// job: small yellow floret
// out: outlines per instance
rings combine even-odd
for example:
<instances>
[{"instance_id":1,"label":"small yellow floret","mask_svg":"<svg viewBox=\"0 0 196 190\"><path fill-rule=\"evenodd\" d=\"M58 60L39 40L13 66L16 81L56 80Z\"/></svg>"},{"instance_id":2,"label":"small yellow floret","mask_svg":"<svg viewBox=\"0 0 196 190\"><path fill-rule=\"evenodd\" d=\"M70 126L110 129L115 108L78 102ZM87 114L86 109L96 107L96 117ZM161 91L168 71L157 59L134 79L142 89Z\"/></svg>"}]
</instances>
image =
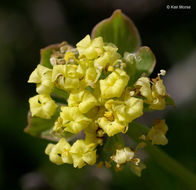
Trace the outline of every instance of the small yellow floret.
<instances>
[{"instance_id":1,"label":"small yellow floret","mask_svg":"<svg viewBox=\"0 0 196 190\"><path fill-rule=\"evenodd\" d=\"M71 147L69 143L65 140L67 139L62 138L56 145L49 143L51 144L48 144L45 150L45 153L50 156L49 157L50 161L58 165L60 165L64 163L66 163L71 164L72 162L72 158L69 152Z\"/></svg>"},{"instance_id":2,"label":"small yellow floret","mask_svg":"<svg viewBox=\"0 0 196 190\"><path fill-rule=\"evenodd\" d=\"M77 49L79 53L80 57L84 57L83 56L87 58L88 59L94 59L101 55L103 52L103 41L102 37L94 38L96 39L91 40L89 35L86 36L86 37L76 44Z\"/></svg>"},{"instance_id":3,"label":"small yellow floret","mask_svg":"<svg viewBox=\"0 0 196 190\"><path fill-rule=\"evenodd\" d=\"M48 69L48 68L43 66L39 64L37 67L31 74L28 81L30 83L36 83L37 85L36 89L37 93L42 94L48 94L50 93L52 88L53 88L52 77L52 69Z\"/></svg>"},{"instance_id":4,"label":"small yellow floret","mask_svg":"<svg viewBox=\"0 0 196 190\"><path fill-rule=\"evenodd\" d=\"M72 61L77 62L77 60L74 53L75 52L69 51L68 52L67 51L64 57L64 58L66 62L67 63Z\"/></svg>"},{"instance_id":5,"label":"small yellow floret","mask_svg":"<svg viewBox=\"0 0 196 190\"><path fill-rule=\"evenodd\" d=\"M153 100L150 106L151 109L159 110L163 110L165 108L166 104L165 100L166 92L165 86L163 85L163 81L160 79L159 79L153 83L152 90L152 94Z\"/></svg>"},{"instance_id":6,"label":"small yellow floret","mask_svg":"<svg viewBox=\"0 0 196 190\"><path fill-rule=\"evenodd\" d=\"M141 87L140 90L141 95L145 97L147 100L149 104L152 100L152 94L151 90L150 79L146 77L142 77L140 78L136 81L135 86L139 86Z\"/></svg>"},{"instance_id":7,"label":"small yellow floret","mask_svg":"<svg viewBox=\"0 0 196 190\"><path fill-rule=\"evenodd\" d=\"M70 93L70 95L68 99L68 105L71 107L79 107L79 109L82 113L86 113L95 106L98 105L98 102L96 98L87 90L82 90L84 91L78 91Z\"/></svg>"},{"instance_id":8,"label":"small yellow floret","mask_svg":"<svg viewBox=\"0 0 196 190\"><path fill-rule=\"evenodd\" d=\"M139 86L140 88L139 90L142 96L146 98L147 99L143 101L148 104L149 104L149 108L152 109L156 110L160 110L164 109L166 104L165 100L166 92L165 86L163 85L163 81L161 80L159 76L157 78L153 80L152 88L150 84L150 79L146 77L142 77L137 80L134 86L136 87Z\"/></svg>"},{"instance_id":9,"label":"small yellow floret","mask_svg":"<svg viewBox=\"0 0 196 190\"><path fill-rule=\"evenodd\" d=\"M108 100L105 104L105 106L107 109L112 111L115 117L119 122L128 123L132 122L135 119L143 115L143 100L138 98L133 97L129 97L128 99L124 101L114 100Z\"/></svg>"},{"instance_id":10,"label":"small yellow floret","mask_svg":"<svg viewBox=\"0 0 196 190\"><path fill-rule=\"evenodd\" d=\"M88 127L88 125L93 121L89 118L85 117L79 109L78 107L72 107L62 106L61 109L60 116L63 120L62 124L64 128L64 131L67 131L71 133L76 134L80 132L82 130Z\"/></svg>"},{"instance_id":11,"label":"small yellow floret","mask_svg":"<svg viewBox=\"0 0 196 190\"><path fill-rule=\"evenodd\" d=\"M160 78L160 80L156 81L154 85L152 86L152 90L153 90L155 94L156 92L156 95L161 96L165 96L166 94L166 90L164 84L163 86L163 82Z\"/></svg>"},{"instance_id":12,"label":"small yellow floret","mask_svg":"<svg viewBox=\"0 0 196 190\"><path fill-rule=\"evenodd\" d=\"M94 144L88 144L83 140L77 140L72 146L70 150L70 155L71 153L73 161L73 165L76 169L76 167L81 168L85 165L87 164L92 165L94 165L96 161L96 150L94 150L95 146Z\"/></svg>"},{"instance_id":13,"label":"small yellow floret","mask_svg":"<svg viewBox=\"0 0 196 190\"><path fill-rule=\"evenodd\" d=\"M123 125L119 122L115 120L113 121L108 120L106 117L102 117L97 120L97 121L99 125L103 130L109 137L121 132L125 132L124 131L126 127L127 126Z\"/></svg>"},{"instance_id":14,"label":"small yellow floret","mask_svg":"<svg viewBox=\"0 0 196 190\"><path fill-rule=\"evenodd\" d=\"M109 65L111 65L117 60L121 57L119 53L117 53L118 48L114 47L116 46L111 45L108 45L103 47L104 49L104 53L97 59L96 59L94 63L96 68L102 69Z\"/></svg>"},{"instance_id":15,"label":"small yellow floret","mask_svg":"<svg viewBox=\"0 0 196 190\"><path fill-rule=\"evenodd\" d=\"M129 78L129 77L126 73L126 72L120 69L117 69L109 75L106 79L102 80L100 80L100 84L101 96L103 99L107 99L116 97L120 97L122 93L128 82Z\"/></svg>"},{"instance_id":16,"label":"small yellow floret","mask_svg":"<svg viewBox=\"0 0 196 190\"><path fill-rule=\"evenodd\" d=\"M70 90L79 88L79 77L77 71L77 66L75 65L54 65L52 75L52 81L55 82L56 86L59 88L66 90Z\"/></svg>"},{"instance_id":17,"label":"small yellow floret","mask_svg":"<svg viewBox=\"0 0 196 190\"><path fill-rule=\"evenodd\" d=\"M50 119L53 114L55 113L57 106L53 100L52 100L50 96L46 95L37 95L33 97L32 97L29 99L30 109L32 116L35 116L46 119Z\"/></svg>"},{"instance_id":18,"label":"small yellow floret","mask_svg":"<svg viewBox=\"0 0 196 190\"><path fill-rule=\"evenodd\" d=\"M94 88L95 84L98 80L101 74L101 70L95 67L94 66L94 62L90 60L82 59L80 61L79 59L79 64L77 70L78 73L80 78L84 82L86 86L90 86Z\"/></svg>"},{"instance_id":19,"label":"small yellow floret","mask_svg":"<svg viewBox=\"0 0 196 190\"><path fill-rule=\"evenodd\" d=\"M98 144L102 145L103 143L103 139L98 137L97 132L96 134L96 130L91 130L89 126L88 128L84 130L85 134L85 142L88 143Z\"/></svg>"}]
</instances>

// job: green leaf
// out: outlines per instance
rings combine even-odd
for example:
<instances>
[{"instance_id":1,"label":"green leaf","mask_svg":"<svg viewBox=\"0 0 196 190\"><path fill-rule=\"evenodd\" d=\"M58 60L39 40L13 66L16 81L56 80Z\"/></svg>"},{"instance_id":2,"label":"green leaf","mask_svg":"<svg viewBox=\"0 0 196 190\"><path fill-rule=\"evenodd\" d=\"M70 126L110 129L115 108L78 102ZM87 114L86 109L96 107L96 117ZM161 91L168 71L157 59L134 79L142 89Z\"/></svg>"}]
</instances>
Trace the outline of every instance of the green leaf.
<instances>
[{"instance_id":1,"label":"green leaf","mask_svg":"<svg viewBox=\"0 0 196 190\"><path fill-rule=\"evenodd\" d=\"M53 135L52 130L53 127L55 122L56 121L60 114L60 107L59 105L54 114L50 119L45 119L37 117L32 117L31 113L29 110L28 117L28 126L23 130L27 133L33 136L39 137L40 138L47 139L53 141L58 141L59 139L59 137L55 137L57 136ZM77 136L68 132L64 132L63 137L64 137L68 140L71 140Z\"/></svg>"},{"instance_id":2,"label":"green leaf","mask_svg":"<svg viewBox=\"0 0 196 190\"><path fill-rule=\"evenodd\" d=\"M60 113L60 106L59 106L56 111L54 115L50 118L52 119L44 119L37 117L32 117L32 116L29 110L28 117L28 125L25 129L24 131L29 134L33 136L54 141L58 141L60 139L56 137L52 134L52 129L54 125L54 124L58 117ZM66 132L65 132L63 137L67 138L67 140L70 140L74 138L76 136L70 133Z\"/></svg>"},{"instance_id":3,"label":"green leaf","mask_svg":"<svg viewBox=\"0 0 196 190\"><path fill-rule=\"evenodd\" d=\"M45 119L37 117L32 117L32 116L29 110L28 117L28 125L25 129L24 131L29 134L33 136L34 136L47 139L56 141L57 139L49 132L53 127L55 122L59 115L60 111L60 107L58 107L55 113L51 118L52 119Z\"/></svg>"},{"instance_id":4,"label":"green leaf","mask_svg":"<svg viewBox=\"0 0 196 190\"><path fill-rule=\"evenodd\" d=\"M118 48L120 54L123 55L123 53L127 51L130 52L134 52L139 48L141 43L139 34L137 29L132 21L125 15L120 11L122 10L118 10L114 11L111 17L102 21L96 25L93 29L92 34L91 33L92 38L95 38L102 35L104 42L112 43L116 45Z\"/></svg>"},{"instance_id":5,"label":"green leaf","mask_svg":"<svg viewBox=\"0 0 196 190\"><path fill-rule=\"evenodd\" d=\"M29 110L28 117L28 126L23 130L27 133L33 136L34 136L45 139L53 141L58 141L60 137L55 137L57 136L53 135L52 130L53 127L55 122L59 116L60 112L60 106L57 107L55 114L50 118L52 119L45 119L37 117L32 117L31 113ZM74 135L68 132L64 132L63 137L67 139L68 141L73 139L76 138L76 135Z\"/></svg>"},{"instance_id":6,"label":"green leaf","mask_svg":"<svg viewBox=\"0 0 196 190\"><path fill-rule=\"evenodd\" d=\"M130 77L129 84L131 86L135 83L138 78L142 76L149 76L152 72L154 69L156 62L156 61L155 57L153 53L150 49L149 47L143 46L135 53L131 53L125 52L124 56L124 60L126 63L126 71Z\"/></svg>"},{"instance_id":7,"label":"green leaf","mask_svg":"<svg viewBox=\"0 0 196 190\"><path fill-rule=\"evenodd\" d=\"M40 64L46 67L51 69L52 67L51 63L50 62L50 57L52 54L54 50L58 48L60 44L52 44L54 45L47 46L47 47L40 50L41 58Z\"/></svg>"},{"instance_id":8,"label":"green leaf","mask_svg":"<svg viewBox=\"0 0 196 190\"><path fill-rule=\"evenodd\" d=\"M171 105L175 107L176 107L176 106L175 102L171 96L167 95L165 99L167 105Z\"/></svg>"},{"instance_id":9,"label":"green leaf","mask_svg":"<svg viewBox=\"0 0 196 190\"><path fill-rule=\"evenodd\" d=\"M68 92L65 91L56 87L55 86L52 90L51 94L50 94L53 100L55 100L55 102L57 102L61 104L67 104L67 100L69 96Z\"/></svg>"}]
</instances>

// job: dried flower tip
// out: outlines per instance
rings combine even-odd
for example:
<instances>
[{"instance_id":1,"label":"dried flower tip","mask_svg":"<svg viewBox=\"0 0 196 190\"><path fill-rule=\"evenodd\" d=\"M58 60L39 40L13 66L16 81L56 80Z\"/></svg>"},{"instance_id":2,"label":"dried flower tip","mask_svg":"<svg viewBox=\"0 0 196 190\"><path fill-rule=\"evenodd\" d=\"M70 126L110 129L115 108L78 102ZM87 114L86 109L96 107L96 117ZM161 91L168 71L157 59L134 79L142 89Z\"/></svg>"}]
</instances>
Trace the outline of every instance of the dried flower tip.
<instances>
[{"instance_id":1,"label":"dried flower tip","mask_svg":"<svg viewBox=\"0 0 196 190\"><path fill-rule=\"evenodd\" d=\"M146 140L146 136L144 134L139 137L140 140L144 140L145 141Z\"/></svg>"},{"instance_id":2,"label":"dried flower tip","mask_svg":"<svg viewBox=\"0 0 196 190\"><path fill-rule=\"evenodd\" d=\"M160 70L160 73L157 75L165 76L166 75L166 71L164 70Z\"/></svg>"},{"instance_id":3,"label":"dried flower tip","mask_svg":"<svg viewBox=\"0 0 196 190\"><path fill-rule=\"evenodd\" d=\"M168 141L165 135L166 135L166 133L168 129L167 124L166 126L165 120L156 120L154 125L150 130L147 135L147 139L152 141L152 144L162 145L166 145L168 142Z\"/></svg>"}]
</instances>

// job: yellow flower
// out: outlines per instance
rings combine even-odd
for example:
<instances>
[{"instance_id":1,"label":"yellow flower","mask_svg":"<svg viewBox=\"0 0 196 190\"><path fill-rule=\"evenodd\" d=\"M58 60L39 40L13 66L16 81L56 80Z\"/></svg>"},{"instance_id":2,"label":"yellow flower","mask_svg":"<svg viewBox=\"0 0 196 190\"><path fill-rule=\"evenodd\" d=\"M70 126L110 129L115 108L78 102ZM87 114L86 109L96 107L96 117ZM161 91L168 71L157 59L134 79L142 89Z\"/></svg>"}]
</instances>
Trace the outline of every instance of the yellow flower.
<instances>
[{"instance_id":1,"label":"yellow flower","mask_svg":"<svg viewBox=\"0 0 196 190\"><path fill-rule=\"evenodd\" d=\"M78 91L70 93L70 95L68 99L68 105L71 107L79 107L79 109L82 113L86 113L95 106L99 104L98 103L95 97L87 90L82 90L84 91Z\"/></svg>"},{"instance_id":2,"label":"yellow flower","mask_svg":"<svg viewBox=\"0 0 196 190\"><path fill-rule=\"evenodd\" d=\"M153 92L155 93L159 96L165 96L166 94L166 90L164 84L163 86L163 81L160 79L154 83L152 87Z\"/></svg>"},{"instance_id":3,"label":"yellow flower","mask_svg":"<svg viewBox=\"0 0 196 190\"><path fill-rule=\"evenodd\" d=\"M73 161L73 165L76 169L76 167L81 168L85 165L87 164L92 165L94 165L96 161L96 150L94 150L95 146L94 144L87 144L83 141L85 140L77 140L72 146L70 150L70 153L72 157Z\"/></svg>"},{"instance_id":4,"label":"yellow flower","mask_svg":"<svg viewBox=\"0 0 196 190\"><path fill-rule=\"evenodd\" d=\"M48 94L50 93L52 88L53 88L53 84L51 80L52 78L52 69L49 69L39 64L37 67L31 74L28 81L30 83L36 83L37 85L36 89L37 93L42 94Z\"/></svg>"},{"instance_id":5,"label":"yellow flower","mask_svg":"<svg viewBox=\"0 0 196 190\"><path fill-rule=\"evenodd\" d=\"M35 116L46 119L50 119L53 114L55 113L57 106L53 100L52 100L50 96L46 95L37 95L33 97L32 97L29 99L30 109L32 116Z\"/></svg>"},{"instance_id":6,"label":"yellow flower","mask_svg":"<svg viewBox=\"0 0 196 190\"><path fill-rule=\"evenodd\" d=\"M70 51L67 51L65 54L64 58L66 62L66 64L69 63L77 63L78 61L75 56L74 52Z\"/></svg>"},{"instance_id":7,"label":"yellow flower","mask_svg":"<svg viewBox=\"0 0 196 190\"><path fill-rule=\"evenodd\" d=\"M126 162L130 162L133 158L135 154L134 151L133 151L128 147L124 147L126 148L118 149L116 150L116 154L112 156L111 157L112 160L117 163L117 167L121 167L119 166L126 163Z\"/></svg>"},{"instance_id":8,"label":"yellow flower","mask_svg":"<svg viewBox=\"0 0 196 190\"><path fill-rule=\"evenodd\" d=\"M52 81L55 82L56 86L59 88L66 90L70 90L79 88L79 77L77 71L77 65L54 65L52 75Z\"/></svg>"},{"instance_id":9,"label":"yellow flower","mask_svg":"<svg viewBox=\"0 0 196 190\"><path fill-rule=\"evenodd\" d=\"M84 57L83 56L87 58L88 59L94 59L101 55L103 52L103 41L102 37L94 38L96 39L91 40L89 35L86 36L86 37L76 44L77 49L79 53L80 57Z\"/></svg>"},{"instance_id":10,"label":"yellow flower","mask_svg":"<svg viewBox=\"0 0 196 190\"><path fill-rule=\"evenodd\" d=\"M112 121L108 120L106 117L102 117L98 119L97 122L98 124L109 137L121 132L125 132L124 131L126 128L127 127L116 120Z\"/></svg>"},{"instance_id":11,"label":"yellow flower","mask_svg":"<svg viewBox=\"0 0 196 190\"><path fill-rule=\"evenodd\" d=\"M106 66L111 65L117 60L121 57L119 53L117 53L118 48L113 45L109 44L107 46L103 46L104 52L101 56L94 61L95 67L101 69L105 68Z\"/></svg>"},{"instance_id":12,"label":"yellow flower","mask_svg":"<svg viewBox=\"0 0 196 190\"><path fill-rule=\"evenodd\" d=\"M94 122L95 123L90 124L89 127L88 127L84 130L85 136L85 141L87 144L94 143L94 144L98 144L102 145L103 141L102 136L103 138L104 132L102 129L98 129L98 125Z\"/></svg>"},{"instance_id":13,"label":"yellow flower","mask_svg":"<svg viewBox=\"0 0 196 190\"><path fill-rule=\"evenodd\" d=\"M129 78L129 77L126 73L126 72L120 69L117 69L111 73L106 79L102 80L100 80L100 84L101 96L102 98L107 99L116 97L120 97L122 93L128 82Z\"/></svg>"},{"instance_id":14,"label":"yellow flower","mask_svg":"<svg viewBox=\"0 0 196 190\"><path fill-rule=\"evenodd\" d=\"M66 140L67 139L62 138L56 145L49 143L51 144L48 144L45 150L45 153L50 156L49 157L50 161L58 165L60 165L64 163L72 164L73 163L72 158L69 151L70 151L71 146L70 145Z\"/></svg>"},{"instance_id":15,"label":"yellow flower","mask_svg":"<svg viewBox=\"0 0 196 190\"><path fill-rule=\"evenodd\" d=\"M156 97L156 95L153 99L152 103L150 104L149 108L155 110L163 110L165 108L166 104L165 99L160 97Z\"/></svg>"},{"instance_id":16,"label":"yellow flower","mask_svg":"<svg viewBox=\"0 0 196 190\"><path fill-rule=\"evenodd\" d=\"M114 100L112 99L107 101L105 104L106 109L110 110L113 112L114 116L119 122L128 123L129 123L135 119L143 115L143 100L138 98L132 97L130 97L124 101Z\"/></svg>"},{"instance_id":17,"label":"yellow flower","mask_svg":"<svg viewBox=\"0 0 196 190\"><path fill-rule=\"evenodd\" d=\"M82 130L88 127L88 126L92 121L92 120L84 116L81 111L80 111L78 107L70 107L62 106L61 109L60 116L63 120L62 124L65 132L66 131L67 131L71 133L76 134L80 132Z\"/></svg>"},{"instance_id":18,"label":"yellow flower","mask_svg":"<svg viewBox=\"0 0 196 190\"><path fill-rule=\"evenodd\" d=\"M126 133L130 122L143 115L143 107L158 110L164 109L166 104L166 97L168 97L167 103L173 102L167 94L161 78L166 72L162 69L157 77L151 81L148 77L139 77L133 86L127 86L130 78L135 71L135 63L140 59L133 53L128 53L130 57L125 56L122 58L118 51L118 47L111 43L104 43L102 37L91 39L89 35L77 43L75 48L68 45L65 42L57 46L50 48L54 50L48 58L53 68L51 69L45 67L40 64L31 74L28 82L32 83L36 83L36 90L39 94L29 99L31 115L46 119L55 118L57 106L50 95L55 90L56 93L62 95L64 90L70 96L66 99L67 105L59 105L60 112L58 118L54 121L51 133L55 139L60 139L58 143L54 144L49 143L45 150L51 161L58 165L65 163L72 164L76 168L81 168L88 164L93 166L96 162L96 149L100 151L102 145L107 144L107 139L119 133ZM111 157L111 161L101 160L107 167L111 167L112 159L116 164L117 169L128 162L131 168L137 175L141 175L141 172L145 167L135 155L137 150L145 146L146 142L139 143L134 150L128 147L122 148L122 140L114 138L116 142L110 146L118 145L118 148ZM167 144L167 139L165 135L168 129L165 120L158 120L149 131L147 135L143 135L139 140L148 141L152 141L152 144ZM133 67L131 66L125 70L126 65L125 61L130 58L129 62L133 63ZM67 140L74 140L71 145ZM130 76L126 72L128 69ZM57 99L57 101L61 101L61 98Z\"/></svg>"},{"instance_id":19,"label":"yellow flower","mask_svg":"<svg viewBox=\"0 0 196 190\"><path fill-rule=\"evenodd\" d=\"M140 78L136 81L135 86L139 86L141 87L140 90L141 95L145 97L146 98L148 103L151 103L152 99L152 94L151 90L150 79L146 77L142 77Z\"/></svg>"},{"instance_id":20,"label":"yellow flower","mask_svg":"<svg viewBox=\"0 0 196 190\"><path fill-rule=\"evenodd\" d=\"M80 79L84 78L86 74L86 71L90 64L89 62L91 61L84 59L79 59L78 62L79 60L79 64L77 68L77 72L79 76Z\"/></svg>"},{"instance_id":21,"label":"yellow flower","mask_svg":"<svg viewBox=\"0 0 196 190\"><path fill-rule=\"evenodd\" d=\"M152 141L152 144L162 145L166 145L168 142L168 141L165 135L168 130L168 128L165 122L165 120L157 120L156 119L155 124L150 130L147 135L147 139Z\"/></svg>"},{"instance_id":22,"label":"yellow flower","mask_svg":"<svg viewBox=\"0 0 196 190\"><path fill-rule=\"evenodd\" d=\"M58 117L54 124L52 131L52 135L53 134L57 137L62 137L64 134L64 128L62 127L63 125L63 119L60 117Z\"/></svg>"},{"instance_id":23,"label":"yellow flower","mask_svg":"<svg viewBox=\"0 0 196 190\"><path fill-rule=\"evenodd\" d=\"M152 87L152 94L153 100L150 106L151 109L159 110L163 110L165 108L166 104L165 100L166 92L165 86L163 85L163 81L159 78L155 80Z\"/></svg>"},{"instance_id":24,"label":"yellow flower","mask_svg":"<svg viewBox=\"0 0 196 190\"><path fill-rule=\"evenodd\" d=\"M145 77L142 77L137 80L134 86L136 87L139 86L140 88L139 90L142 96L146 98L147 99L143 101L148 104L150 109L158 110L162 110L164 109L166 104L165 100L166 92L164 84L163 86L163 82L160 78L160 76L157 77L157 78L153 80L153 82L152 87L151 87L149 78Z\"/></svg>"},{"instance_id":25,"label":"yellow flower","mask_svg":"<svg viewBox=\"0 0 196 190\"><path fill-rule=\"evenodd\" d=\"M77 70L77 71L80 77L80 79L82 79L86 86L90 86L94 88L95 83L97 82L101 74L101 70L95 67L94 66L94 62L90 60L82 59L79 60L79 64Z\"/></svg>"}]
</instances>

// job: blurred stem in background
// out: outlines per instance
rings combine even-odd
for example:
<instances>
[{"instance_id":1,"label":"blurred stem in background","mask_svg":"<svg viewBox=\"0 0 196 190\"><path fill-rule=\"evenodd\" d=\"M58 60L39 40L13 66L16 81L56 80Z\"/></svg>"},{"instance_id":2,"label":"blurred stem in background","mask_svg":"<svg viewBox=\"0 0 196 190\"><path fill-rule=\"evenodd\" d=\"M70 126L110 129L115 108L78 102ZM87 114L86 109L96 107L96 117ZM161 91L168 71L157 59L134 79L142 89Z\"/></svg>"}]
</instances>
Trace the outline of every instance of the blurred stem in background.
<instances>
[{"instance_id":1,"label":"blurred stem in background","mask_svg":"<svg viewBox=\"0 0 196 190\"><path fill-rule=\"evenodd\" d=\"M173 175L178 178L191 189L194 189L196 186L196 175L195 175L190 171L184 167L178 162L163 151L159 148L149 143L146 144L148 145L144 148L145 150L153 160L154 161L165 170ZM128 132L129 137L138 143L141 141L139 138L142 135L148 132L149 131L148 127L145 126L135 122L132 122L130 128Z\"/></svg>"}]
</instances>

